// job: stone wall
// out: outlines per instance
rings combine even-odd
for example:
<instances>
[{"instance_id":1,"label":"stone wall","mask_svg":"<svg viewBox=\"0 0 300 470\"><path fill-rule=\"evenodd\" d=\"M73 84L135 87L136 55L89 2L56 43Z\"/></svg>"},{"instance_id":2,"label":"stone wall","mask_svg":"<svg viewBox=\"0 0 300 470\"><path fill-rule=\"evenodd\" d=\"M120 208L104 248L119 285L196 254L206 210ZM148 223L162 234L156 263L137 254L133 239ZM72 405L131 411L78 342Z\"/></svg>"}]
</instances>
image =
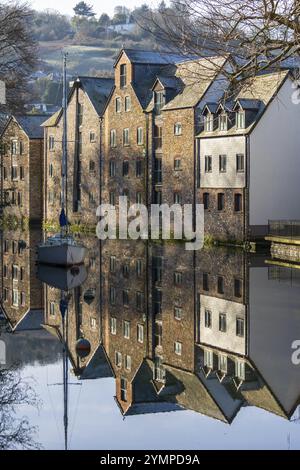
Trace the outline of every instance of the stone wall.
<instances>
[{"instance_id":1,"label":"stone wall","mask_svg":"<svg viewBox=\"0 0 300 470\"><path fill-rule=\"evenodd\" d=\"M275 258L288 261L296 262L300 263L300 245L296 245L279 243L272 243L271 248L271 252L272 258Z\"/></svg>"}]
</instances>

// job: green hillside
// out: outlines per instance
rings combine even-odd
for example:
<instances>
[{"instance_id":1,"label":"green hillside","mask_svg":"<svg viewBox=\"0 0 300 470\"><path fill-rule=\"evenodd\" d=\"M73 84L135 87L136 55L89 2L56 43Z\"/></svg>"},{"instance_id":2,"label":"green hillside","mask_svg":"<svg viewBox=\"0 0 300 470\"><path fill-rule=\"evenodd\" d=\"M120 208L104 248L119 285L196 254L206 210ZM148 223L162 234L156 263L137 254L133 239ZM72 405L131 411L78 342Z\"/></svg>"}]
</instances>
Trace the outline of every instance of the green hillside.
<instances>
[{"instance_id":1,"label":"green hillside","mask_svg":"<svg viewBox=\"0 0 300 470\"><path fill-rule=\"evenodd\" d=\"M55 70L61 70L62 54L62 50L69 52L68 61L68 67L69 73L74 75L81 74L81 75L88 74L90 70L108 71L112 71L112 68L117 51L116 48L99 47L93 46L73 45L58 41L56 42L44 42L40 43L40 58Z\"/></svg>"}]
</instances>

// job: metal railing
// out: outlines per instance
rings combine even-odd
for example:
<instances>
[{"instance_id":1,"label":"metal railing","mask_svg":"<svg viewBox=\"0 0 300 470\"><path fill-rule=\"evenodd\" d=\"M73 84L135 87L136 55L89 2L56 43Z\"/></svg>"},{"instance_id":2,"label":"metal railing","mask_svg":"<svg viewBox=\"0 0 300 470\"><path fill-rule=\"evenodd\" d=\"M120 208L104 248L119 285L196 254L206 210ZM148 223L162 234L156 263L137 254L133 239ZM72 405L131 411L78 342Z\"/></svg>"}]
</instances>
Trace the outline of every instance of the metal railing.
<instances>
[{"instance_id":1,"label":"metal railing","mask_svg":"<svg viewBox=\"0 0 300 470\"><path fill-rule=\"evenodd\" d=\"M268 236L285 237L291 239L300 239L300 220L269 220L268 223Z\"/></svg>"}]
</instances>

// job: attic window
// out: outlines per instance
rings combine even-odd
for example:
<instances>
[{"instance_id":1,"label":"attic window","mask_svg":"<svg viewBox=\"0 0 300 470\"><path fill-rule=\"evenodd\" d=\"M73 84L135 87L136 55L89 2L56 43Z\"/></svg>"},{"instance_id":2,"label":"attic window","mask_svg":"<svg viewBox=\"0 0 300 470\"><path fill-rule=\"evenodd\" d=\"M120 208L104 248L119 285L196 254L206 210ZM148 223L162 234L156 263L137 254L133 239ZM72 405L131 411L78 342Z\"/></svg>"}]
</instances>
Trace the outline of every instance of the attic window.
<instances>
[{"instance_id":1,"label":"attic window","mask_svg":"<svg viewBox=\"0 0 300 470\"><path fill-rule=\"evenodd\" d=\"M245 380L245 362L238 360L236 360L235 367L235 376L241 380Z\"/></svg>"},{"instance_id":2,"label":"attic window","mask_svg":"<svg viewBox=\"0 0 300 470\"><path fill-rule=\"evenodd\" d=\"M154 98L155 110L156 114L160 114L161 112L162 107L165 105L165 92L163 91L156 91L158 92L154 92Z\"/></svg>"},{"instance_id":3,"label":"attic window","mask_svg":"<svg viewBox=\"0 0 300 470\"><path fill-rule=\"evenodd\" d=\"M127 68L126 64L122 64L121 66L120 64L120 86L121 88L126 87L127 83Z\"/></svg>"},{"instance_id":4,"label":"attic window","mask_svg":"<svg viewBox=\"0 0 300 470\"><path fill-rule=\"evenodd\" d=\"M226 113L223 113L219 115L219 130L222 131L227 131L228 127L228 117Z\"/></svg>"},{"instance_id":5,"label":"attic window","mask_svg":"<svg viewBox=\"0 0 300 470\"><path fill-rule=\"evenodd\" d=\"M239 110L236 114L236 127L239 129L244 129L245 127L245 112L243 110Z\"/></svg>"},{"instance_id":6,"label":"attic window","mask_svg":"<svg viewBox=\"0 0 300 470\"><path fill-rule=\"evenodd\" d=\"M205 116L204 121L204 130L208 132L212 132L214 129L214 117L212 113L209 113Z\"/></svg>"},{"instance_id":7,"label":"attic window","mask_svg":"<svg viewBox=\"0 0 300 470\"><path fill-rule=\"evenodd\" d=\"M219 371L224 372L222 373L227 373L227 366L228 364L227 357L226 355L220 354L218 357L218 367Z\"/></svg>"},{"instance_id":8,"label":"attic window","mask_svg":"<svg viewBox=\"0 0 300 470\"><path fill-rule=\"evenodd\" d=\"M83 122L83 104L79 103L78 104L78 125L81 126Z\"/></svg>"},{"instance_id":9,"label":"attic window","mask_svg":"<svg viewBox=\"0 0 300 470\"><path fill-rule=\"evenodd\" d=\"M11 141L11 154L13 155L17 155L18 151L18 140L15 139Z\"/></svg>"},{"instance_id":10,"label":"attic window","mask_svg":"<svg viewBox=\"0 0 300 470\"><path fill-rule=\"evenodd\" d=\"M213 352L210 350L204 349L204 367L206 367L210 369L213 369Z\"/></svg>"}]
</instances>

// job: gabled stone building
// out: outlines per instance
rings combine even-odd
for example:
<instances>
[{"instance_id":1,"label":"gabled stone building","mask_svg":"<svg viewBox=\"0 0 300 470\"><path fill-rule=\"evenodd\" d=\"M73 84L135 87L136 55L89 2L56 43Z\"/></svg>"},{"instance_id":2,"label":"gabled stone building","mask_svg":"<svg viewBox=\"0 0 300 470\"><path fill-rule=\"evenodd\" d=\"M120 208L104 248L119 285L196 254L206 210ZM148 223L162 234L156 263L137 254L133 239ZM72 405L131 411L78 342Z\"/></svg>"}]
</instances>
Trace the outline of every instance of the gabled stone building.
<instances>
[{"instance_id":1,"label":"gabled stone building","mask_svg":"<svg viewBox=\"0 0 300 470\"><path fill-rule=\"evenodd\" d=\"M14 217L20 222L25 220L34 223L40 223L42 218L42 199L43 177L43 150L44 144L41 124L45 120L45 116L39 115L23 115L21 116L13 116L9 118L1 135L1 207L3 211L3 217Z\"/></svg>"},{"instance_id":2,"label":"gabled stone building","mask_svg":"<svg viewBox=\"0 0 300 470\"><path fill-rule=\"evenodd\" d=\"M113 88L113 80L109 78L78 77L74 82L68 98L67 120L68 174L67 207L69 220L74 223L79 221L86 224L96 224L96 209L100 203L103 178L102 172L103 158L103 114L107 100ZM52 116L43 124L44 130L45 151L44 160L44 220L50 222L58 222L60 210L61 178L62 146L63 122L61 110Z\"/></svg>"},{"instance_id":3,"label":"gabled stone building","mask_svg":"<svg viewBox=\"0 0 300 470\"><path fill-rule=\"evenodd\" d=\"M0 304L0 308L9 324L11 331L16 332L16 331L40 329L43 316L43 301L42 284L36 277L36 262L35 249L37 244L41 239L41 230L37 228L33 228L29 231L15 230L4 230L0 232L1 275Z\"/></svg>"},{"instance_id":4,"label":"gabled stone building","mask_svg":"<svg viewBox=\"0 0 300 470\"><path fill-rule=\"evenodd\" d=\"M146 112L153 95L152 87L157 75L163 72L180 59L178 55L156 52L122 49L114 65L115 73L115 86L105 111L105 173L103 202L115 204L119 195L127 195L130 203L142 203L147 204L152 201L151 186L152 161L153 143L153 123L151 114Z\"/></svg>"}]
</instances>

